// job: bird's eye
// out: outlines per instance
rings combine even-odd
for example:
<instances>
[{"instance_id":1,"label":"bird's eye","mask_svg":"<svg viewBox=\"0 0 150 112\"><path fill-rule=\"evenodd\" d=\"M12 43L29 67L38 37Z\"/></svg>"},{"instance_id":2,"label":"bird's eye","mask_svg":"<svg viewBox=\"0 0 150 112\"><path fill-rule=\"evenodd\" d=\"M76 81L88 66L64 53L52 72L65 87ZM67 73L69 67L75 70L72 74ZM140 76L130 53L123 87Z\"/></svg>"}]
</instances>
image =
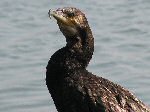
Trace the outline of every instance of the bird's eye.
<instances>
[{"instance_id":1,"label":"bird's eye","mask_svg":"<svg viewBox=\"0 0 150 112\"><path fill-rule=\"evenodd\" d=\"M76 15L72 12L69 12L67 13L68 17L72 17Z\"/></svg>"}]
</instances>

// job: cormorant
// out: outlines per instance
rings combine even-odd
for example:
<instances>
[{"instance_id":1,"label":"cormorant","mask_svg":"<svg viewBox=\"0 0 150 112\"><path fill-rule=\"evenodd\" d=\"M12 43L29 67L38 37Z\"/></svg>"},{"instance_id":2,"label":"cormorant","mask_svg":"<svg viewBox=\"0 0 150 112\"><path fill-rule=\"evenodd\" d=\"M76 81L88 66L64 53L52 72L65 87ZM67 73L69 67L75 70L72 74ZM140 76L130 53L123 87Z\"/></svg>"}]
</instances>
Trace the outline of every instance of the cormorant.
<instances>
[{"instance_id":1,"label":"cormorant","mask_svg":"<svg viewBox=\"0 0 150 112\"><path fill-rule=\"evenodd\" d=\"M46 84L51 95L57 108L58 112L150 112L149 106L147 106L134 96L134 95L124 88L104 78L94 75L86 70L88 64L92 57L94 49L94 39L90 28L87 20L84 13L82 13L79 9L71 7L66 7L64 8L60 8L54 11L49 11L49 17L53 16L56 20L61 32L62 32L66 39L66 46L60 49L53 54L50 59L47 66L46 79Z\"/></svg>"}]
</instances>

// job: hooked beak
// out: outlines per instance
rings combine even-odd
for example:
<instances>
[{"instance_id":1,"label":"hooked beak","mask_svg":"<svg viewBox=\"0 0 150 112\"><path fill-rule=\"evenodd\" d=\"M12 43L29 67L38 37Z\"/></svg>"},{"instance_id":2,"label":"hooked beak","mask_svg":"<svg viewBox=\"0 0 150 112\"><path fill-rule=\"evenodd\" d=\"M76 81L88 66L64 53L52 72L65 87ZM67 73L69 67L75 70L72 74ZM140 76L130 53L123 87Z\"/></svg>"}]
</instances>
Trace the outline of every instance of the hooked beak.
<instances>
[{"instance_id":1,"label":"hooked beak","mask_svg":"<svg viewBox=\"0 0 150 112\"><path fill-rule=\"evenodd\" d=\"M75 24L72 24L74 23L70 20L72 19L67 18L64 16L62 15L64 15L62 11L56 11L58 10L54 11L49 10L48 14L51 20L51 17L54 17L57 21L58 22L64 24L68 26L75 26Z\"/></svg>"}]
</instances>

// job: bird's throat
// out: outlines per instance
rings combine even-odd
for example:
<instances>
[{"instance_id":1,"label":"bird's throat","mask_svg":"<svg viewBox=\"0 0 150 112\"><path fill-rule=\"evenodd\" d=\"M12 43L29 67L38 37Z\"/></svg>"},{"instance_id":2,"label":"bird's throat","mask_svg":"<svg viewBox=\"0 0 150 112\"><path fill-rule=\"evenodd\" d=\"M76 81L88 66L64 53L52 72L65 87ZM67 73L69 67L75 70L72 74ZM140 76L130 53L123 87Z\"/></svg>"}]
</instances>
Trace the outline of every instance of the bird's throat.
<instances>
[{"instance_id":1,"label":"bird's throat","mask_svg":"<svg viewBox=\"0 0 150 112\"><path fill-rule=\"evenodd\" d=\"M82 66L82 67L86 68L88 64L92 57L94 49L94 41L91 30L89 29L87 30L81 30L79 35L77 35L73 37L66 37L66 43L67 41L66 47L71 53L72 56L77 57L74 59L78 59L75 61L78 61Z\"/></svg>"}]
</instances>

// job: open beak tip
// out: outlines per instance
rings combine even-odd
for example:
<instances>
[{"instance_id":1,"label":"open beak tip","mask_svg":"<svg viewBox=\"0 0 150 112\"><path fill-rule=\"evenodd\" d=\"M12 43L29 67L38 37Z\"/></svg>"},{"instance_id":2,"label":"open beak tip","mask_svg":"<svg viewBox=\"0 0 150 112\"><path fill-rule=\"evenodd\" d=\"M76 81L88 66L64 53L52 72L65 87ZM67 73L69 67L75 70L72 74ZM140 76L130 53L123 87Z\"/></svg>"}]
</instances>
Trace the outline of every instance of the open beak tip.
<instances>
[{"instance_id":1,"label":"open beak tip","mask_svg":"<svg viewBox=\"0 0 150 112\"><path fill-rule=\"evenodd\" d=\"M48 15L51 20L51 8L48 12Z\"/></svg>"},{"instance_id":2,"label":"open beak tip","mask_svg":"<svg viewBox=\"0 0 150 112\"><path fill-rule=\"evenodd\" d=\"M48 15L51 20L52 15L54 18L56 16L56 12L50 9L48 12Z\"/></svg>"}]
</instances>

